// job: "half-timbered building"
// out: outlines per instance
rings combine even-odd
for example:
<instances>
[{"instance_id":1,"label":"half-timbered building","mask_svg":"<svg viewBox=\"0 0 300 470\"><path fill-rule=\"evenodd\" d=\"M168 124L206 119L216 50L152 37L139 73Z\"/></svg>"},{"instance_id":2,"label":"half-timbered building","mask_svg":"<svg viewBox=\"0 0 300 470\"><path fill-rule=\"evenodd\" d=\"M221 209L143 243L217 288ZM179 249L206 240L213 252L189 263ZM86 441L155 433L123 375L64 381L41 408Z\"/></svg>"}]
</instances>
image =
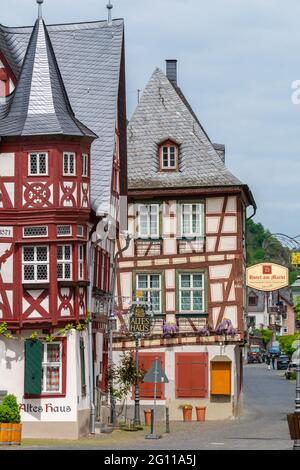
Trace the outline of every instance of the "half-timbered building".
<instances>
[{"instance_id":1,"label":"half-timbered building","mask_svg":"<svg viewBox=\"0 0 300 470\"><path fill-rule=\"evenodd\" d=\"M0 325L2 333L12 332L13 340L0 334L0 391L17 395L21 407L24 436L75 438L88 431L90 416L89 357L88 335L85 327L88 316L88 291L91 278L93 294L90 314L93 320L93 349L94 387L102 387L107 359L106 331L108 306L110 299L112 266L115 249L114 237L106 236L99 239L99 224L104 227L108 220L118 225L120 193L126 192L126 118L123 20L46 26L40 15L33 27L0 27ZM89 277L88 259L94 259L93 275ZM97 231L96 243L91 244L92 234Z\"/></svg>"},{"instance_id":2,"label":"half-timbered building","mask_svg":"<svg viewBox=\"0 0 300 470\"><path fill-rule=\"evenodd\" d=\"M128 225L132 238L131 244L120 260L117 286L120 332L115 335L114 347L116 360L124 350L134 350L134 341L126 333L128 326L127 316L133 299L140 299L149 302L156 318L151 336L142 339L139 357L140 364L148 370L155 358L159 358L169 380L168 384L158 384L158 399L162 409L169 406L171 419L181 419L180 405L184 403L207 407L207 419L226 419L238 411L242 386L242 347L244 343L244 315L245 231L246 209L256 205L248 186L240 182L225 166L225 146L212 143L177 83L177 61L167 61L167 74L156 68L128 125ZM153 402L154 384L143 383L140 387L141 405L148 408Z\"/></svg>"}]
</instances>

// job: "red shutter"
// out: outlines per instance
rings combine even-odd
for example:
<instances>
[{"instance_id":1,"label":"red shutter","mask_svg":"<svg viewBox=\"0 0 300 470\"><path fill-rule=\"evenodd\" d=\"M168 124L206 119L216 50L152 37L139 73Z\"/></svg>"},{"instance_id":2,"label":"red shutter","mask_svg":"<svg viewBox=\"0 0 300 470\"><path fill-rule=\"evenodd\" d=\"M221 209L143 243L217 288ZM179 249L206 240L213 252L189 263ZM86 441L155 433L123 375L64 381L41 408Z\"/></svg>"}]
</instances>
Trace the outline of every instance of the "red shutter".
<instances>
[{"instance_id":1,"label":"red shutter","mask_svg":"<svg viewBox=\"0 0 300 470\"><path fill-rule=\"evenodd\" d=\"M207 397L208 381L208 357L207 353L175 353L176 367L176 394L177 398L203 398Z\"/></svg>"},{"instance_id":2,"label":"red shutter","mask_svg":"<svg viewBox=\"0 0 300 470\"><path fill-rule=\"evenodd\" d=\"M163 370L165 369L165 353L139 353L139 366L144 368L147 372L151 367L156 358L160 360ZM154 399L154 383L141 383L140 386L140 399ZM157 384L157 393L156 395L157 399L164 399L165 385L163 384ZM133 392L133 399L134 397L134 390Z\"/></svg>"}]
</instances>

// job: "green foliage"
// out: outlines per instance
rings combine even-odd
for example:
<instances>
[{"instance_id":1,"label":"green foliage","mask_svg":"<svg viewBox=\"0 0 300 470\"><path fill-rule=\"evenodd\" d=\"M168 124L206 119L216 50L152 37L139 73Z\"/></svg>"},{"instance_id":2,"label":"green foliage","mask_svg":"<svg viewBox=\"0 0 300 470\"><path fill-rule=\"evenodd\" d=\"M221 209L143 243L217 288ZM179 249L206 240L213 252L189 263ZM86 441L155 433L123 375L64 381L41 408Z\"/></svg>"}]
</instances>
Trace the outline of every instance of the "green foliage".
<instances>
[{"instance_id":1,"label":"green foliage","mask_svg":"<svg viewBox=\"0 0 300 470\"><path fill-rule=\"evenodd\" d=\"M272 339L272 337L273 333L271 329L265 328L263 329L257 329L253 331L253 334L256 336L262 337L261 338L265 347L267 347L267 346Z\"/></svg>"},{"instance_id":2,"label":"green foliage","mask_svg":"<svg viewBox=\"0 0 300 470\"><path fill-rule=\"evenodd\" d=\"M136 364L134 359L130 353L123 353L120 363L117 365L114 364L107 372L107 378L108 388L110 392L116 399L121 400L125 399L133 386L143 381L146 371L142 368L137 368Z\"/></svg>"},{"instance_id":3,"label":"green foliage","mask_svg":"<svg viewBox=\"0 0 300 470\"><path fill-rule=\"evenodd\" d=\"M290 276L289 281L290 285L294 283L297 276L297 272L290 264L290 252L288 248L284 246L274 237L270 237L271 234L269 230L265 229L261 223L256 223L251 219L247 221L246 232L247 267L264 262L271 262L286 266L290 268ZM264 241L268 238L268 239L264 250L263 246Z\"/></svg>"},{"instance_id":4,"label":"green foliage","mask_svg":"<svg viewBox=\"0 0 300 470\"><path fill-rule=\"evenodd\" d=\"M300 339L300 333L296 333L295 335L290 335L278 337L278 341L279 341L281 349L284 353L288 355L291 360L293 354L295 351L295 350L292 346L293 342Z\"/></svg>"},{"instance_id":5,"label":"green foliage","mask_svg":"<svg viewBox=\"0 0 300 470\"><path fill-rule=\"evenodd\" d=\"M39 338L39 336L37 332L35 332L31 334L29 338L31 341L37 341Z\"/></svg>"},{"instance_id":6,"label":"green foliage","mask_svg":"<svg viewBox=\"0 0 300 470\"><path fill-rule=\"evenodd\" d=\"M300 297L298 296L299 297L295 297L294 301L295 305L294 303L294 309L296 316L296 321L300 321Z\"/></svg>"},{"instance_id":7,"label":"green foliage","mask_svg":"<svg viewBox=\"0 0 300 470\"><path fill-rule=\"evenodd\" d=\"M16 397L13 395L7 395L4 399L2 404L0 406L0 423L9 423L16 424L20 423L21 419L19 408Z\"/></svg>"}]
</instances>

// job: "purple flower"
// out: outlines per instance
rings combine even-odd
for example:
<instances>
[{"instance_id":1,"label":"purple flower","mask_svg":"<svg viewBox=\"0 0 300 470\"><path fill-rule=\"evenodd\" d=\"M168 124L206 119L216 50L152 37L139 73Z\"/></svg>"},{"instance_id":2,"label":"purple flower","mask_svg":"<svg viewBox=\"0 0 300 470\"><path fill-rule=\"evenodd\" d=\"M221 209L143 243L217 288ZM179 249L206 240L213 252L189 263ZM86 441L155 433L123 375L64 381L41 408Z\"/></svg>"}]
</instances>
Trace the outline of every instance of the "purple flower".
<instances>
[{"instance_id":1,"label":"purple flower","mask_svg":"<svg viewBox=\"0 0 300 470\"><path fill-rule=\"evenodd\" d=\"M175 324L164 324L163 327L163 334L174 334L178 332L179 330L178 326Z\"/></svg>"},{"instance_id":2,"label":"purple flower","mask_svg":"<svg viewBox=\"0 0 300 470\"><path fill-rule=\"evenodd\" d=\"M198 330L200 336L202 336L207 337L211 335L211 329L210 331L209 327L205 326L207 327L204 327Z\"/></svg>"}]
</instances>

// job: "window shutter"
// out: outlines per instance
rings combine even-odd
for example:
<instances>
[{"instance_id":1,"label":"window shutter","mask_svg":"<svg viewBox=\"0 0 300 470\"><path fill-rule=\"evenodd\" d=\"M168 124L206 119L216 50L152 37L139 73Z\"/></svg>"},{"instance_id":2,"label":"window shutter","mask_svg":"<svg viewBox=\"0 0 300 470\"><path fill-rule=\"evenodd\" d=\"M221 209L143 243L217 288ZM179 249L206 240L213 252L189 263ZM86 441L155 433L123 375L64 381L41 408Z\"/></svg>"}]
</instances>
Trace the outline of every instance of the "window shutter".
<instances>
[{"instance_id":1,"label":"window shutter","mask_svg":"<svg viewBox=\"0 0 300 470\"><path fill-rule=\"evenodd\" d=\"M155 353L151 354L145 353L140 353L139 358L139 367L143 367L147 372L151 367L156 358L160 358L159 359L164 370L164 353ZM154 399L154 383L141 383L140 386L140 399ZM157 386L157 390L156 399L162 399L164 395L164 384L158 383Z\"/></svg>"},{"instance_id":2,"label":"window shutter","mask_svg":"<svg viewBox=\"0 0 300 470\"><path fill-rule=\"evenodd\" d=\"M41 341L37 341L25 340L25 378L24 393L31 395L40 395L42 391L42 368L43 348L43 344Z\"/></svg>"},{"instance_id":3,"label":"window shutter","mask_svg":"<svg viewBox=\"0 0 300 470\"><path fill-rule=\"evenodd\" d=\"M178 398L203 398L207 397L208 368L207 359L207 353L201 353L189 355L190 354L176 354L176 393Z\"/></svg>"},{"instance_id":4,"label":"window shutter","mask_svg":"<svg viewBox=\"0 0 300 470\"><path fill-rule=\"evenodd\" d=\"M85 394L86 392L86 384L85 365L85 349L84 342L82 338L80 338L80 355L81 373L81 380L82 390L82 394Z\"/></svg>"}]
</instances>

